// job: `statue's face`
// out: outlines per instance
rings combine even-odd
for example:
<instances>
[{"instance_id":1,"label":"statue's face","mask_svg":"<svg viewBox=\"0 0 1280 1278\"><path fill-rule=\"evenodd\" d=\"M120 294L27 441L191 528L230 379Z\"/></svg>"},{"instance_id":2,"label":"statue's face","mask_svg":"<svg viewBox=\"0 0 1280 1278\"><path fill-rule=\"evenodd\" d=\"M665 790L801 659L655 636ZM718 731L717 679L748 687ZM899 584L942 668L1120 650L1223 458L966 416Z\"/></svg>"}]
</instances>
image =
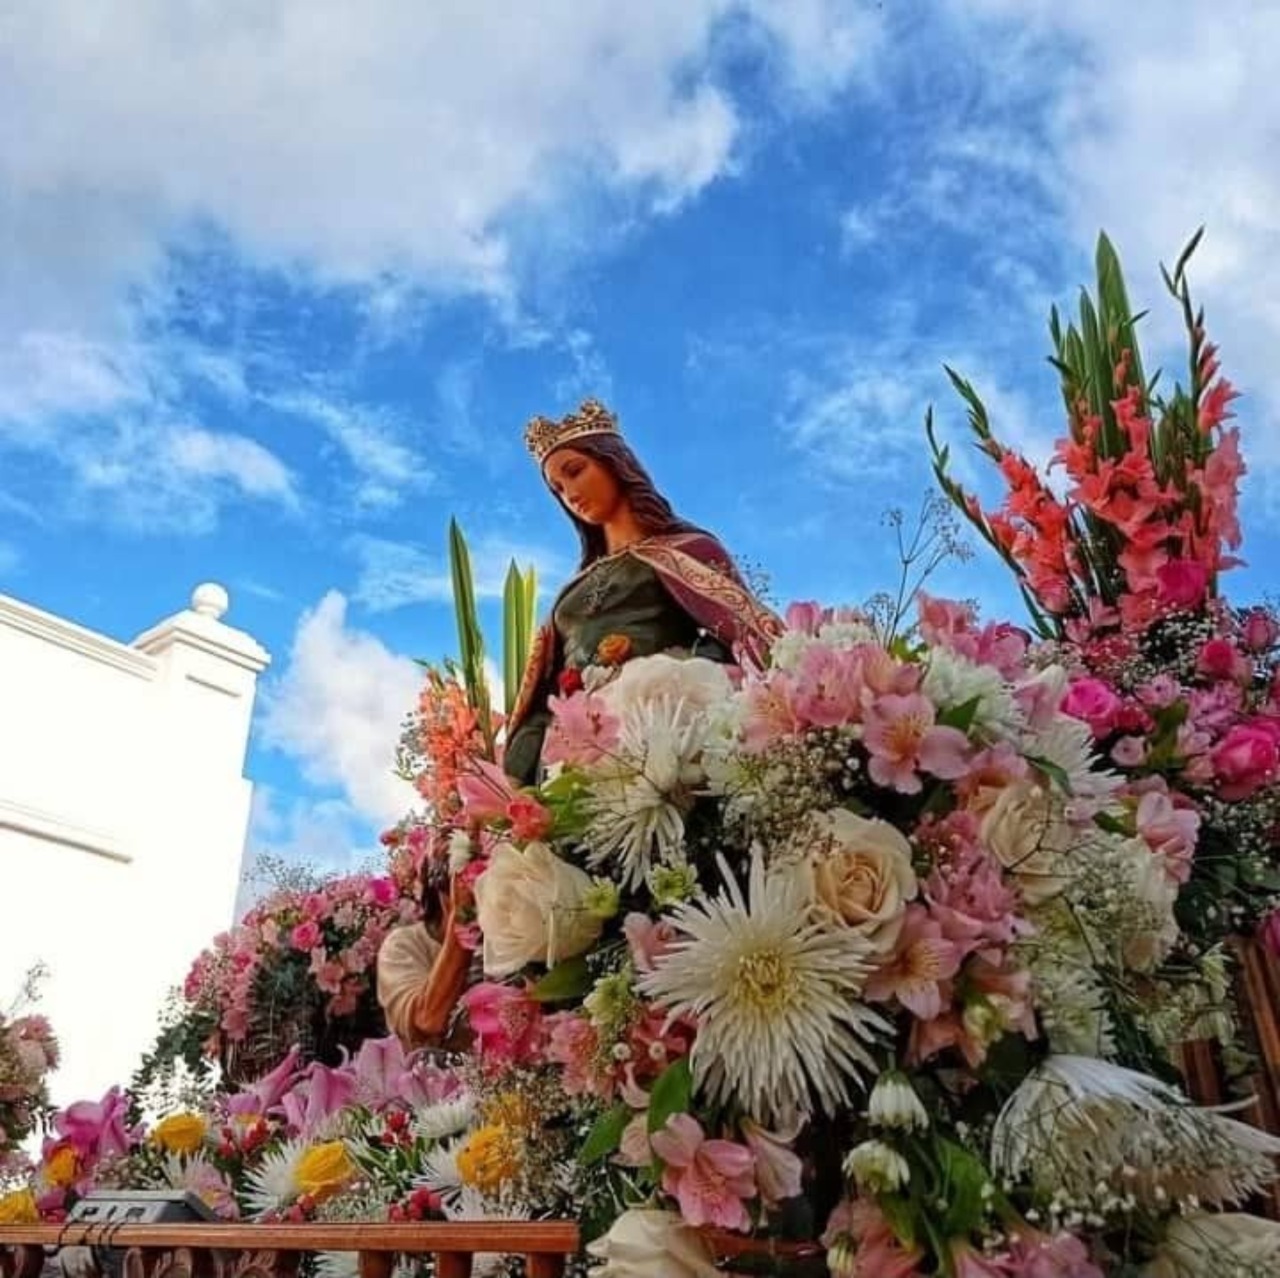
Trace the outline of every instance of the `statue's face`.
<instances>
[{"instance_id":1,"label":"statue's face","mask_svg":"<svg viewBox=\"0 0 1280 1278\"><path fill-rule=\"evenodd\" d=\"M550 487L575 516L587 524L604 525L610 522L625 505L625 494L613 472L604 464L588 454L566 446L554 452L545 463L544 474Z\"/></svg>"}]
</instances>

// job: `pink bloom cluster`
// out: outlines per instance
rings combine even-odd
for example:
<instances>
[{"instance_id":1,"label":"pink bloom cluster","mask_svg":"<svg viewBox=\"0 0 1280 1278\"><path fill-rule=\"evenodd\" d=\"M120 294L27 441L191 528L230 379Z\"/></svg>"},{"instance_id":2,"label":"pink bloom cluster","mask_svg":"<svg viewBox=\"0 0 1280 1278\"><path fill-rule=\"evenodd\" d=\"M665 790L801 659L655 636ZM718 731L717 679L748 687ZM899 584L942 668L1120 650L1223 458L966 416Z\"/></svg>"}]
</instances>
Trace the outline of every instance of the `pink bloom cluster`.
<instances>
[{"instance_id":1,"label":"pink bloom cluster","mask_svg":"<svg viewBox=\"0 0 1280 1278\"><path fill-rule=\"evenodd\" d=\"M58 1065L59 1053L58 1044L47 1019L39 1015L26 1015L9 1020L0 1014L0 1177L21 1164L20 1145L32 1131L47 1107L46 1076Z\"/></svg>"},{"instance_id":2,"label":"pink bloom cluster","mask_svg":"<svg viewBox=\"0 0 1280 1278\"><path fill-rule=\"evenodd\" d=\"M280 890L253 908L233 929L215 938L212 946L198 957L185 981L184 994L198 1008L216 1014L219 1036L231 1045L245 1040L258 1014L257 1000L264 981L287 966L314 992L310 1001L330 1019L351 1015L371 989L374 964L383 939L393 927L417 919L419 903L391 878L356 875L330 881L313 891Z\"/></svg>"}]
</instances>

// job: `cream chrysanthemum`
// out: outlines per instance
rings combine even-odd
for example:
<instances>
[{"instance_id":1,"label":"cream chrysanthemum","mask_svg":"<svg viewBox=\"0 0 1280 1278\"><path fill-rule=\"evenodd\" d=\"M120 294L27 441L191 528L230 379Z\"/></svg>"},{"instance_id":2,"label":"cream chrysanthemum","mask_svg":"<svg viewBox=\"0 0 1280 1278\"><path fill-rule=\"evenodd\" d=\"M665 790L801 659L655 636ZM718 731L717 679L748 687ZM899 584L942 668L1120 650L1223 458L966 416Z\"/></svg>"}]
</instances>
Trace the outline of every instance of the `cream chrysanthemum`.
<instances>
[{"instance_id":1,"label":"cream chrysanthemum","mask_svg":"<svg viewBox=\"0 0 1280 1278\"><path fill-rule=\"evenodd\" d=\"M713 1102L738 1104L753 1118L768 1126L795 1112L811 1112L814 1100L828 1114L849 1100L849 1083L876 1066L866 1047L888 1023L858 999L871 969L872 950L866 938L848 927L825 924L814 917L807 874L799 867L767 871L758 851L752 857L747 898L723 857L719 863L727 885L721 894L677 907L670 919L683 935L638 983L643 993L674 1012L693 1017L699 1026L691 1061L696 1084Z\"/></svg>"},{"instance_id":2,"label":"cream chrysanthemum","mask_svg":"<svg viewBox=\"0 0 1280 1278\"><path fill-rule=\"evenodd\" d=\"M467 1091L451 1099L420 1107L414 1111L412 1122L413 1133L417 1138L428 1141L438 1141L458 1134L468 1127L474 1114L474 1098Z\"/></svg>"},{"instance_id":3,"label":"cream chrysanthemum","mask_svg":"<svg viewBox=\"0 0 1280 1278\"><path fill-rule=\"evenodd\" d=\"M1274 1157L1280 1150L1280 1139L1212 1111L1195 1107L1176 1089L1152 1077L1103 1061L1080 1056L1052 1055L1026 1077L998 1115L992 1135L991 1156L993 1170L1012 1181L1027 1179L1044 1194L1064 1194L1077 1204L1105 1208L1107 1203L1123 1197L1153 1209L1174 1203L1237 1204L1275 1178Z\"/></svg>"},{"instance_id":4,"label":"cream chrysanthemum","mask_svg":"<svg viewBox=\"0 0 1280 1278\"><path fill-rule=\"evenodd\" d=\"M311 1143L296 1139L287 1142L264 1155L260 1164L250 1175L245 1194L246 1201L253 1215L259 1217L281 1210L294 1202L302 1192L299 1176L299 1166Z\"/></svg>"}]
</instances>

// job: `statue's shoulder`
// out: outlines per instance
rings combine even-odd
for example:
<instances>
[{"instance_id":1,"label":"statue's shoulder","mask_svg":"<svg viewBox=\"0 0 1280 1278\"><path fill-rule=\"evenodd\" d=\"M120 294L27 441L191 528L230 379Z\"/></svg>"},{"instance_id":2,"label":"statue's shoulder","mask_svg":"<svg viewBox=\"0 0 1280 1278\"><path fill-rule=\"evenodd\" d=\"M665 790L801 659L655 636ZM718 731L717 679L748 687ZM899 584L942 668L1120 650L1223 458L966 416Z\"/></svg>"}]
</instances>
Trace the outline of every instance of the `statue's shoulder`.
<instances>
[{"instance_id":1,"label":"statue's shoulder","mask_svg":"<svg viewBox=\"0 0 1280 1278\"><path fill-rule=\"evenodd\" d=\"M691 530L661 535L650 539L650 544L667 548L679 554L685 555L727 576L735 577L737 571L731 556L721 542L712 534L699 530Z\"/></svg>"}]
</instances>

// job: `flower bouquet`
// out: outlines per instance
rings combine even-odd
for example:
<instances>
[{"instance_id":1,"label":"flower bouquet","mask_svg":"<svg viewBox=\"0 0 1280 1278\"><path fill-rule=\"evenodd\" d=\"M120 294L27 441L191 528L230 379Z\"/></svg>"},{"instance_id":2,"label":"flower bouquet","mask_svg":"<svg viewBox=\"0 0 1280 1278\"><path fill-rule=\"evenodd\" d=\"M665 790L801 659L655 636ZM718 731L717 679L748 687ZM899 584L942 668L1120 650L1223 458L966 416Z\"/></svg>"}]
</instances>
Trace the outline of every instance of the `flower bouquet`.
<instances>
[{"instance_id":1,"label":"flower bouquet","mask_svg":"<svg viewBox=\"0 0 1280 1278\"><path fill-rule=\"evenodd\" d=\"M1166 396L1147 380L1119 261L1105 237L1099 242L1097 294L1082 298L1079 324L1063 329L1055 312L1051 326L1069 430L1058 442L1049 467L1065 477L1057 486L997 440L977 392L955 374L979 449L997 465L1008 491L997 510L987 511L950 477L948 451L934 443L936 471L945 490L1018 575L1036 623L1054 642L1052 656L1072 673L1064 710L1088 724L1098 752L1127 779L1123 796L1129 824L1180 862L1178 916L1190 943L1202 954L1222 953L1228 943L1243 951L1248 1011L1263 1049L1280 1047L1274 987L1280 980L1280 856L1280 621L1270 607L1233 608L1219 591L1221 572L1239 562L1238 484L1245 469L1229 409L1237 394L1220 372L1217 350L1206 338L1203 313L1192 305L1185 271L1195 240L1165 280L1184 317L1188 351L1186 383ZM1231 1039L1230 1024L1208 1015L1193 1039ZM1198 1049L1198 1087L1213 1096L1219 1087ZM1264 1116L1280 1131L1280 1094L1273 1085Z\"/></svg>"},{"instance_id":2,"label":"flower bouquet","mask_svg":"<svg viewBox=\"0 0 1280 1278\"><path fill-rule=\"evenodd\" d=\"M28 975L21 1002L7 1014L0 1013L0 1184L23 1171L27 1162L22 1150L23 1143L49 1115L46 1077L58 1064L58 1045L48 1020L37 1014L18 1014L20 1007L34 995L41 974L38 970Z\"/></svg>"},{"instance_id":3,"label":"flower bouquet","mask_svg":"<svg viewBox=\"0 0 1280 1278\"><path fill-rule=\"evenodd\" d=\"M473 884L476 919L468 928L486 976L463 997L477 1055L476 1106L500 1114L538 1113L538 1125L490 1117L488 1179L469 1185L477 1210L502 1202L532 1213L578 1205L605 1275L708 1274L725 1265L801 1264L821 1239L832 1273L1090 1276L1161 1259L1202 1213L1242 1202L1270 1179L1280 1143L1225 1115L1193 1107L1175 1085L1169 1045L1226 999L1218 958L1185 945L1177 914L1186 858L1136 820L1122 777L1098 756L1091 726L1067 711L1072 679L1061 665L1031 664L1027 636L1005 625L979 626L967 609L925 599L918 637L883 643L856 613L794 607L768 667L739 675L707 660L662 655L580 670L552 700L542 785L522 792L480 756L459 770L458 799L470 831L451 840L448 855ZM447 1149L427 1181L437 1193L457 1192L475 1130ZM552 1146L563 1151L554 1171L530 1178L525 1169Z\"/></svg>"}]
</instances>

